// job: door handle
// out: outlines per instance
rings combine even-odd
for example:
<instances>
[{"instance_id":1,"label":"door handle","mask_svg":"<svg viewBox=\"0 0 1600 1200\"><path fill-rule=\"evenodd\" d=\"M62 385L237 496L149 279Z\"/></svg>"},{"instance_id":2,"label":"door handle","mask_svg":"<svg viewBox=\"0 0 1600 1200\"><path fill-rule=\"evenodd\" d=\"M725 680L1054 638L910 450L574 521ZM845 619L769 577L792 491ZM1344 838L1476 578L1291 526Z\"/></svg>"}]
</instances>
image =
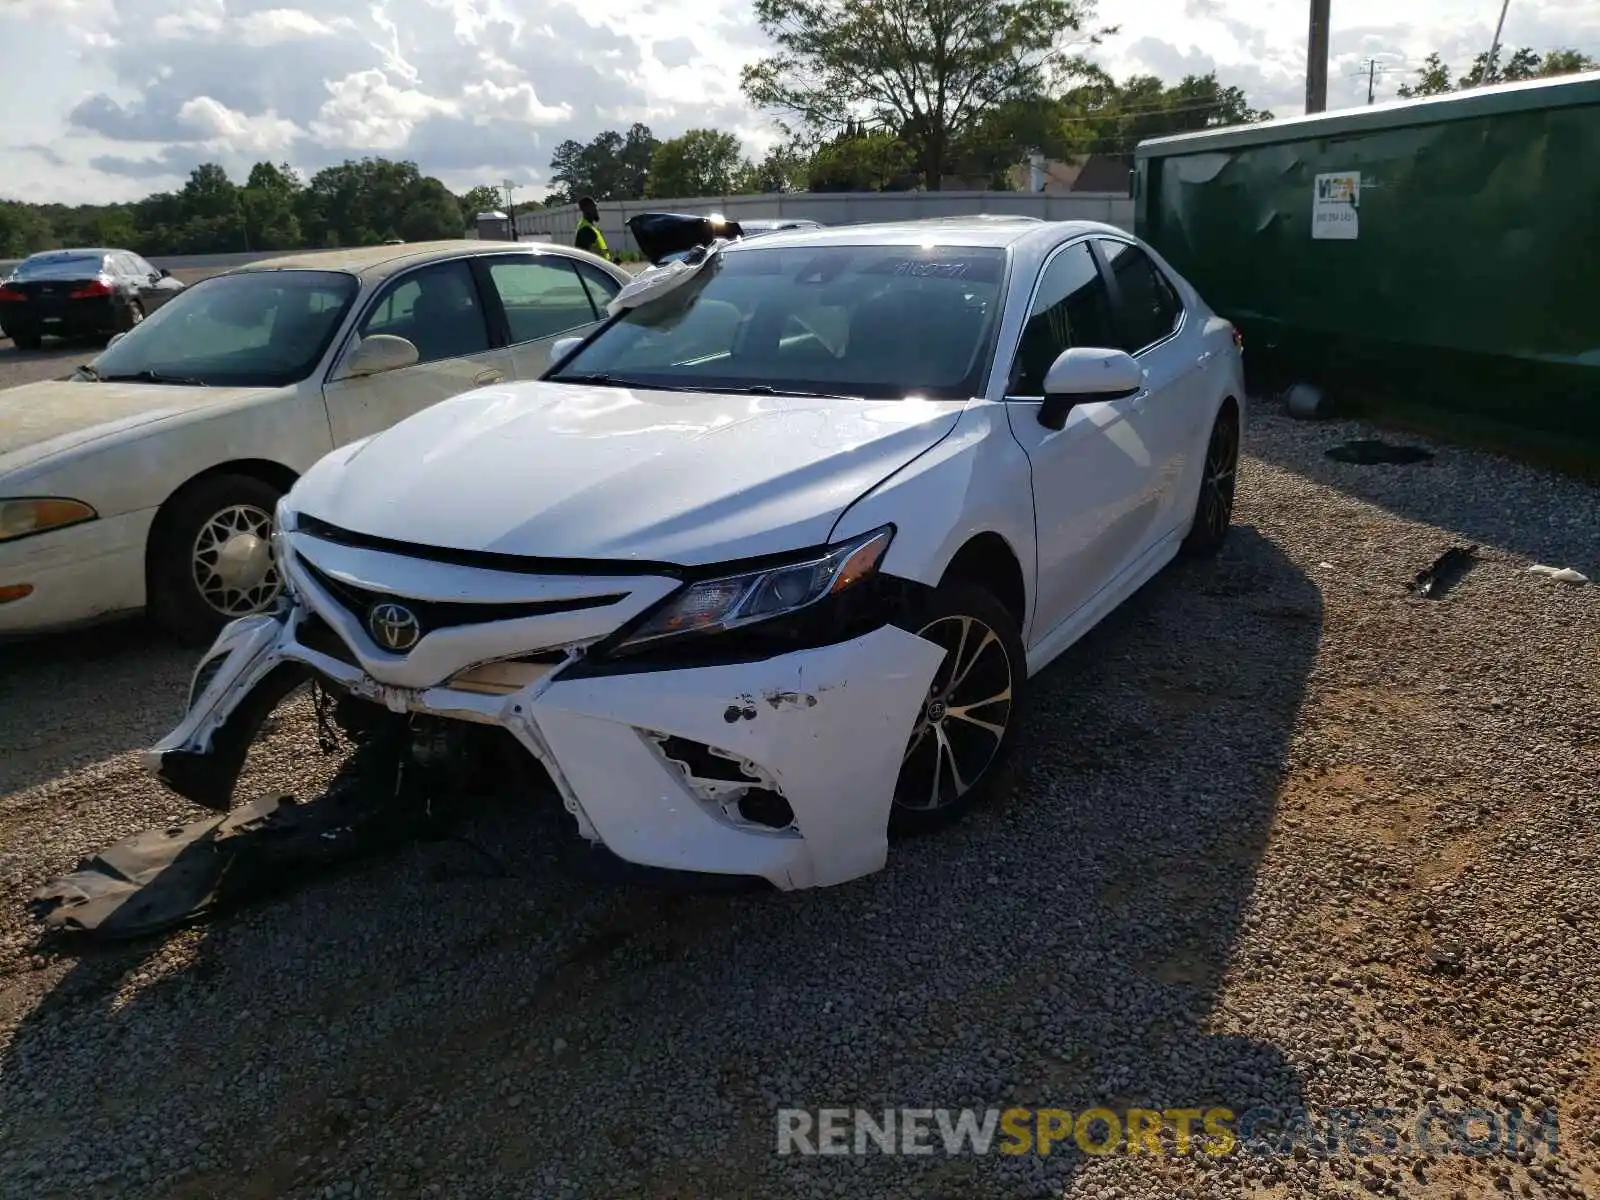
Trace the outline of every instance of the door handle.
<instances>
[{"instance_id":1,"label":"door handle","mask_svg":"<svg viewBox=\"0 0 1600 1200\"><path fill-rule=\"evenodd\" d=\"M474 384L483 385L495 383L503 380L503 372L493 368L487 368L474 375Z\"/></svg>"}]
</instances>

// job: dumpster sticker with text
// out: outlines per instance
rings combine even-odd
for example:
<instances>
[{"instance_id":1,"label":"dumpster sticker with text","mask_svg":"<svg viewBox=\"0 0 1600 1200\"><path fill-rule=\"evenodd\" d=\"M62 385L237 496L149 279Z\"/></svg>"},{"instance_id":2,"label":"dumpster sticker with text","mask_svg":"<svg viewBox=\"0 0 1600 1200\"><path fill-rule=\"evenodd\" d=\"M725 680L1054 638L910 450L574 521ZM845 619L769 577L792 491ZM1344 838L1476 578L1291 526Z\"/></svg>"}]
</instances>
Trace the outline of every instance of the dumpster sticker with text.
<instances>
[{"instance_id":1,"label":"dumpster sticker with text","mask_svg":"<svg viewBox=\"0 0 1600 1200\"><path fill-rule=\"evenodd\" d=\"M1361 179L1360 171L1320 174L1315 177L1312 219L1312 239L1355 240L1359 234L1359 210Z\"/></svg>"}]
</instances>

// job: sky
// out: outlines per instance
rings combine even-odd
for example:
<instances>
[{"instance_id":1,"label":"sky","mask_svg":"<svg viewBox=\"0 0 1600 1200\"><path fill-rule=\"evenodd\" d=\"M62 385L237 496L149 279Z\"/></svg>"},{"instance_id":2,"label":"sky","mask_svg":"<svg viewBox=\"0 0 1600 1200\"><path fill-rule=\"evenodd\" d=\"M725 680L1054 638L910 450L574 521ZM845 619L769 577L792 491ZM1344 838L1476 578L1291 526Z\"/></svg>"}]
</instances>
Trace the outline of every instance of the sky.
<instances>
[{"instance_id":1,"label":"sky","mask_svg":"<svg viewBox=\"0 0 1600 1200\"><path fill-rule=\"evenodd\" d=\"M455 190L512 179L520 196L543 194L551 151L560 142L643 121L661 138L706 125L734 131L756 155L777 139L774 129L740 99L739 68L767 49L744 0L330 0L0 0L0 35L10 102L0 133L0 196L67 203L122 201L179 186L194 164L216 160L240 180L256 160L288 161L306 172L364 154L411 159ZM1243 88L1254 106L1293 116L1303 107L1308 0L1100 0L1091 25L1119 27L1091 55L1117 77L1149 72L1170 80L1215 69L1223 83ZM1433 49L1459 70L1489 46L1500 0L1332 0L1329 108L1365 103L1364 59L1386 63L1377 91L1385 99ZM1504 38L1509 47L1576 48L1600 58L1600 3L1595 0L1511 0Z\"/></svg>"}]
</instances>

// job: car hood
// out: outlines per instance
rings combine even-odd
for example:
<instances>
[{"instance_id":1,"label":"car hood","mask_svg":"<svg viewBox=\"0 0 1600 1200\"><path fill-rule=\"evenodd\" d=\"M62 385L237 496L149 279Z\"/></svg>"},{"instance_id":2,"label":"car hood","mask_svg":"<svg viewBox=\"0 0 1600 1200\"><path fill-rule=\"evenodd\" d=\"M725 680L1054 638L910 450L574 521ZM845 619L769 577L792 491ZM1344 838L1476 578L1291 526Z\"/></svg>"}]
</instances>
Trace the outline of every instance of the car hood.
<instances>
[{"instance_id":1,"label":"car hood","mask_svg":"<svg viewBox=\"0 0 1600 1200\"><path fill-rule=\"evenodd\" d=\"M627 226L642 254L652 265L659 265L668 255L679 254L701 246L707 246L717 239L735 240L743 236L739 223L725 219L674 213L652 212L636 215L628 220Z\"/></svg>"},{"instance_id":2,"label":"car hood","mask_svg":"<svg viewBox=\"0 0 1600 1200\"><path fill-rule=\"evenodd\" d=\"M545 558L613 559L698 565L820 545L846 506L949 434L965 404L960 401L818 399L655 391L532 382L471 392L434 406L355 447L329 455L302 478L290 497L292 509L353 532L417 545Z\"/></svg>"},{"instance_id":3,"label":"car hood","mask_svg":"<svg viewBox=\"0 0 1600 1200\"><path fill-rule=\"evenodd\" d=\"M38 463L54 455L133 428L254 393L259 389L164 386L141 383L106 383L46 381L0 391L0 474Z\"/></svg>"}]
</instances>

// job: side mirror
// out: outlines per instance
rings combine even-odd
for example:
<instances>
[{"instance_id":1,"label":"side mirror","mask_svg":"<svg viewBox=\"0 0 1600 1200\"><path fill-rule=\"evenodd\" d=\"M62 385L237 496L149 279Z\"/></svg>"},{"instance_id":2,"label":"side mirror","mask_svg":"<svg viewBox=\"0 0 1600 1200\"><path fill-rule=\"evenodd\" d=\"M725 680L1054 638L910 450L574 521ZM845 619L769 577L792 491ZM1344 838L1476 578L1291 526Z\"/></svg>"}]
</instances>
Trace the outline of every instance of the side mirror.
<instances>
[{"instance_id":1,"label":"side mirror","mask_svg":"<svg viewBox=\"0 0 1600 1200\"><path fill-rule=\"evenodd\" d=\"M385 334L375 334L361 340L347 361L345 373L349 376L368 376L405 368L416 364L419 358L418 348L406 338Z\"/></svg>"},{"instance_id":2,"label":"side mirror","mask_svg":"<svg viewBox=\"0 0 1600 1200\"><path fill-rule=\"evenodd\" d=\"M1038 414L1040 424L1055 430L1063 429L1069 412L1080 403L1121 399L1137 394L1143 387L1143 370L1136 361L1125 351L1101 348L1075 347L1062 352L1046 373L1043 385L1045 397Z\"/></svg>"},{"instance_id":3,"label":"side mirror","mask_svg":"<svg viewBox=\"0 0 1600 1200\"><path fill-rule=\"evenodd\" d=\"M550 366L557 366L570 355L583 341L583 337L565 337L557 340L552 344L550 355Z\"/></svg>"}]
</instances>

